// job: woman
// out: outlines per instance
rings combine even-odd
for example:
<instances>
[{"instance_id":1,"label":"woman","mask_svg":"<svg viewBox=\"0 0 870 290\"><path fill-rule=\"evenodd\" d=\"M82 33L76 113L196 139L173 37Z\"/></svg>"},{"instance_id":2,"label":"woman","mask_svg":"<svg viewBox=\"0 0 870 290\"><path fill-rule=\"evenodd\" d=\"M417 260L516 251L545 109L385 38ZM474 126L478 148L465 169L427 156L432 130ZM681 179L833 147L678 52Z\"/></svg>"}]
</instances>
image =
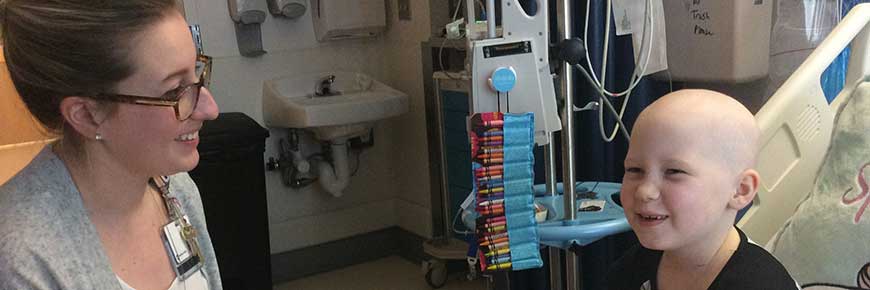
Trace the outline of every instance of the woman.
<instances>
[{"instance_id":1,"label":"woman","mask_svg":"<svg viewBox=\"0 0 870 290\"><path fill-rule=\"evenodd\" d=\"M197 55L188 27L175 0L88 1L84 0L6 0L1 5L4 51L12 80L25 104L38 121L61 137L59 141L46 147L30 164L0 188L0 289L221 289L221 283L213 249L206 227L199 193L186 172L198 164L198 131L204 121L216 118L219 110L207 88L210 58Z\"/></svg>"}]
</instances>

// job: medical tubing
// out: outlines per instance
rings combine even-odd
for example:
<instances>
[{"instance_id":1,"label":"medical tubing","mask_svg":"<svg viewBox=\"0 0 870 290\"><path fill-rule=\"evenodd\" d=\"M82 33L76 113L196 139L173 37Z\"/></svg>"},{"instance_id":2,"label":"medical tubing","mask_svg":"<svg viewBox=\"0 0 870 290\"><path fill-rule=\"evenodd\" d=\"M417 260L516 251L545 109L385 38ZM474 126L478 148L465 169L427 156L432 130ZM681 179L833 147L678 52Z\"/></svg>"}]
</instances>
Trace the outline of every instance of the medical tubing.
<instances>
[{"instance_id":1,"label":"medical tubing","mask_svg":"<svg viewBox=\"0 0 870 290\"><path fill-rule=\"evenodd\" d=\"M610 26L612 7L612 0L606 0L605 26L604 37L602 61L601 70L601 81L600 85L602 89L606 90L606 76L609 46Z\"/></svg>"},{"instance_id":2,"label":"medical tubing","mask_svg":"<svg viewBox=\"0 0 870 290\"><path fill-rule=\"evenodd\" d=\"M439 47L438 56L438 63L441 70L449 79L456 80L461 80L461 76L459 77L455 77L451 76L449 72L444 69L443 60L443 49L446 44L447 40L446 34ZM459 1L455 10L453 14L451 22L455 21L461 6ZM463 34L465 35L461 35L460 38L467 36L467 32ZM467 31L467 24L466 29Z\"/></svg>"},{"instance_id":3,"label":"medical tubing","mask_svg":"<svg viewBox=\"0 0 870 290\"><path fill-rule=\"evenodd\" d=\"M642 33L641 45L645 44L645 39L649 36L650 38L648 46L647 57L640 75L636 83L628 88L619 113L617 119L621 120L623 116L628 102L635 86L640 80L645 73L651 53L652 43L653 40L651 36L646 33L647 28L645 24ZM608 143L615 139L616 134L621 125L618 122L610 135L604 132L603 116L603 112L599 110L599 129L602 135L602 138ZM650 31L653 31L653 19L650 13L646 13L648 19L650 23ZM649 12L651 3L647 2L646 10ZM635 64L639 62L643 55L639 55L639 59L635 59ZM637 71L637 67L635 67L635 74ZM633 77L637 77L636 73Z\"/></svg>"},{"instance_id":4,"label":"medical tubing","mask_svg":"<svg viewBox=\"0 0 870 290\"><path fill-rule=\"evenodd\" d=\"M612 114L617 115L616 111L608 99L604 96L600 90L596 90L599 94L600 97ZM591 78L586 70L580 65L576 63L575 67L580 71L587 81L591 83L593 82L592 78ZM625 128L624 124L620 118L617 118L617 121L620 126L619 128L623 134L627 139L630 139L630 135Z\"/></svg>"},{"instance_id":5,"label":"medical tubing","mask_svg":"<svg viewBox=\"0 0 870 290\"><path fill-rule=\"evenodd\" d=\"M586 58L588 66L592 75L593 83L596 86L603 88L603 84L597 80L597 76L591 63L591 59L589 53L589 49L586 49ZM625 95L639 83L640 78L636 78L629 87L628 89L619 93L614 93L609 91L604 88L602 93L613 97L617 97ZM588 48L588 37L589 11L590 5L588 0L585 18L586 27L584 27L584 45ZM648 0L645 13L650 22L650 35L654 29L654 22L650 10L652 5L650 0ZM653 39L650 36L650 44L648 48L647 57L640 75L642 77L646 70L649 59L649 55L651 54L652 43ZM608 22L606 28L608 32L605 36L605 41L609 41L609 24ZM604 53L605 60L607 53L607 45L604 48ZM639 57L638 61L643 58L641 54ZM645 25L643 30L646 30Z\"/></svg>"},{"instance_id":6,"label":"medical tubing","mask_svg":"<svg viewBox=\"0 0 870 290\"><path fill-rule=\"evenodd\" d=\"M604 48L602 67L602 78L600 83L593 79L593 86L596 87L601 95L607 95L614 97L625 95L620 111L615 117L617 120L621 120L632 91L638 85L646 71L651 56L652 42L653 40L651 36L654 26L653 19L651 13L651 1L646 1L645 12L645 20L648 20L650 24L649 43L647 49L646 58L639 75L637 65L633 71L631 85L623 92L615 94L606 90L605 83L609 45L610 27L611 0L608 0L606 18ZM599 131L604 141L609 143L614 140L617 132L621 126L618 121L610 135L606 133L604 128L603 113L603 108L599 108L598 112L599 120ZM647 37L647 27L645 24L642 31L641 48L642 51L644 41ZM595 74L588 56L588 49L586 50L587 58L587 63L592 71L594 79ZM643 57L643 55L639 55L635 61L636 65ZM587 17L586 22L588 27L588 18L589 4L587 1ZM585 33L588 33L588 28Z\"/></svg>"},{"instance_id":7,"label":"medical tubing","mask_svg":"<svg viewBox=\"0 0 870 290\"><path fill-rule=\"evenodd\" d=\"M451 229L454 233L462 235L469 235L474 234L474 230L470 230L460 231L456 229L455 224L456 226L456 221L457 219L465 209L464 208L460 208L454 216L450 226ZM473 207L471 209L473 212ZM463 223L463 227L465 227L464 225Z\"/></svg>"}]
</instances>

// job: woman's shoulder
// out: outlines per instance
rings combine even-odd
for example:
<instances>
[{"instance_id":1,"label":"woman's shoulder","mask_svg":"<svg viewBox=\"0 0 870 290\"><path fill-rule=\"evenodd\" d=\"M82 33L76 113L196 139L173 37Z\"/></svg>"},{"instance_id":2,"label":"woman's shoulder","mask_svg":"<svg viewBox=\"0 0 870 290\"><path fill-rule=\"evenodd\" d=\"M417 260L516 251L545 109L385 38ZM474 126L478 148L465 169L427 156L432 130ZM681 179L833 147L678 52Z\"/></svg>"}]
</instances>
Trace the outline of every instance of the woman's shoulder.
<instances>
[{"instance_id":1,"label":"woman's shoulder","mask_svg":"<svg viewBox=\"0 0 870 290\"><path fill-rule=\"evenodd\" d=\"M86 213L74 185L63 163L47 147L36 156L33 161L12 178L0 187L0 237L6 241L10 239L26 239L53 236L56 231L65 231L70 229L70 225L84 221Z\"/></svg>"},{"instance_id":2,"label":"woman's shoulder","mask_svg":"<svg viewBox=\"0 0 870 290\"><path fill-rule=\"evenodd\" d=\"M50 153L50 149L40 153L32 162L0 188L0 278L0 289L57 289L64 285L81 285L81 273L91 273L97 275L98 264L105 259L100 259L100 243L94 230L90 225L80 198L62 162ZM92 276L91 282L100 280L96 276Z\"/></svg>"}]
</instances>

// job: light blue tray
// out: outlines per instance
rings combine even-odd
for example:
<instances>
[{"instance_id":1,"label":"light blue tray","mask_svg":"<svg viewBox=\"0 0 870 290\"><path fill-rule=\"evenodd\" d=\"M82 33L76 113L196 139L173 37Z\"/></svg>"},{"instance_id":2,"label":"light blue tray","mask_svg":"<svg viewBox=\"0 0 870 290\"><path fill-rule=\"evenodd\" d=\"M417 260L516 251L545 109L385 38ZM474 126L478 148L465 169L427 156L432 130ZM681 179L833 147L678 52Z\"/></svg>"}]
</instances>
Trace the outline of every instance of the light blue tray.
<instances>
[{"instance_id":1,"label":"light blue tray","mask_svg":"<svg viewBox=\"0 0 870 290\"><path fill-rule=\"evenodd\" d=\"M619 204L619 193L621 184L605 182L576 182L575 193L579 195L592 191L597 193L596 199L606 201L603 209L599 211L578 211L575 220L571 221L564 220L565 214L564 209L563 188L561 183L557 184L557 195L553 196L546 195L535 198L535 202L548 208L548 216L546 221L538 223L537 232L541 244L560 248L567 249L574 243L583 246L607 236L628 231L630 227L623 213L623 209ZM473 209L473 204L463 209L465 213L462 217L463 224L469 229L473 229L478 215ZM540 184L533 187L536 196L547 194L545 185ZM578 198L575 204L575 210L578 210L583 201L592 199Z\"/></svg>"}]
</instances>

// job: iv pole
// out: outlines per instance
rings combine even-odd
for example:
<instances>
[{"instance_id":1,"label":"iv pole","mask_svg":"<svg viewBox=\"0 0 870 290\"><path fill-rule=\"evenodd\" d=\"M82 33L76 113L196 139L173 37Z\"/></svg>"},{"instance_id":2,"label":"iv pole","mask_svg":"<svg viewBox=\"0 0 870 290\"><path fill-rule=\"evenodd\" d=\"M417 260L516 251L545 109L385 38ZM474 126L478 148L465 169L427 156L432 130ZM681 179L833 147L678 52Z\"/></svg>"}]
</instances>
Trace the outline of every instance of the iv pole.
<instances>
[{"instance_id":1,"label":"iv pole","mask_svg":"<svg viewBox=\"0 0 870 290\"><path fill-rule=\"evenodd\" d=\"M564 102L562 114L562 137L563 191L565 220L571 221L576 219L575 204L575 166L574 157L573 110L574 106L573 93L573 72L570 65L562 60L560 74L560 87ZM572 38L572 19L571 14L572 0L558 0L556 12L560 38L563 40ZM575 290L581 287L578 279L579 265L576 255L566 250L565 257L566 267L565 271L566 279L565 289Z\"/></svg>"}]
</instances>

